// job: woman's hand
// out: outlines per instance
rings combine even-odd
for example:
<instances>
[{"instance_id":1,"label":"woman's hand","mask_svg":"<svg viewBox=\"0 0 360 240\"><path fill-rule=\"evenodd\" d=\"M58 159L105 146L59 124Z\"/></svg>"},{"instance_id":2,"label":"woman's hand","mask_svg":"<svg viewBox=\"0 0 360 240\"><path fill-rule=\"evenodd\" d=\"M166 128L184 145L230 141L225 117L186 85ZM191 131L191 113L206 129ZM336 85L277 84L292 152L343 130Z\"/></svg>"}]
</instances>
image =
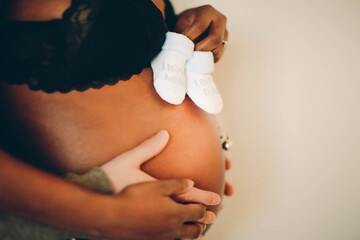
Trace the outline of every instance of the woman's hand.
<instances>
[{"instance_id":1,"label":"woman's hand","mask_svg":"<svg viewBox=\"0 0 360 240\"><path fill-rule=\"evenodd\" d=\"M195 222L204 216L206 207L201 204L182 204L176 202L170 197L174 194L181 194L188 191L193 187L193 182L185 179L155 181L148 183L135 184L126 188L118 195L107 195L98 193L76 185L19 161L0 149L0 203L0 212L38 221L57 228L102 239L147 240L160 240L188 238L193 239L199 236L204 229L203 225Z\"/></svg>"},{"instance_id":2,"label":"woman's hand","mask_svg":"<svg viewBox=\"0 0 360 240\"><path fill-rule=\"evenodd\" d=\"M115 193L119 193L125 188L130 185L142 182L156 181L156 179L141 170L141 166L144 162L148 161L161 152L167 144L169 139L168 131L162 130L152 137L146 140L133 149L121 154L117 157L101 166L101 167L108 176L112 183L113 187ZM185 203L194 202L203 204L207 206L220 204L221 199L218 194L192 187L186 191L172 196L174 200ZM210 211L206 211L204 216L200 219L196 221L204 224L209 224L215 222L215 214Z\"/></svg>"},{"instance_id":3,"label":"woman's hand","mask_svg":"<svg viewBox=\"0 0 360 240\"><path fill-rule=\"evenodd\" d=\"M217 62L221 57L223 53L224 49L224 45L228 38L228 32L226 28L226 17L210 5L206 5L195 8L189 9L181 13L178 17L178 19L175 27L175 31L179 32L185 35L196 43L195 48L196 51L212 51L214 56L214 61Z\"/></svg>"},{"instance_id":4,"label":"woman's hand","mask_svg":"<svg viewBox=\"0 0 360 240\"><path fill-rule=\"evenodd\" d=\"M115 193L119 193L126 187L130 185L142 182L155 181L157 180L141 170L141 165L151 159L162 151L169 141L169 134L165 129L150 138L144 141L136 147L126 152L121 154L117 157L101 166L101 167L110 179ZM192 188L185 193L174 196L178 202L197 202L206 205L218 205L221 200L218 194L196 188Z\"/></svg>"},{"instance_id":5,"label":"woman's hand","mask_svg":"<svg viewBox=\"0 0 360 240\"><path fill-rule=\"evenodd\" d=\"M121 192L124 188L130 185L142 182L155 181L156 179L144 172L140 168L142 164L148 161L158 154L164 149L167 144L169 140L169 135L167 131L163 130L155 135L148 139L144 141L140 144L134 148L128 151L121 154L115 158L101 166L103 170L111 180L114 192L117 193Z\"/></svg>"},{"instance_id":6,"label":"woman's hand","mask_svg":"<svg viewBox=\"0 0 360 240\"><path fill-rule=\"evenodd\" d=\"M233 186L228 182L226 180L224 190L224 195L227 196L232 196L234 192ZM225 169L228 170L231 168L231 161L227 158L226 157L225 164ZM222 210L224 208L224 204L222 202L219 207L219 210Z\"/></svg>"},{"instance_id":7,"label":"woman's hand","mask_svg":"<svg viewBox=\"0 0 360 240\"><path fill-rule=\"evenodd\" d=\"M204 225L195 222L196 220L202 218L205 213L206 207L201 204L180 204L171 199L172 195L186 192L193 187L193 181L182 179L172 179L143 183L132 185L126 188L118 195L103 195L94 202L91 211L96 213L93 218L87 219L92 227L88 233L97 238L112 239L120 239L133 240L138 239L147 240L184 239L182 238L196 239L204 230Z\"/></svg>"},{"instance_id":8,"label":"woman's hand","mask_svg":"<svg viewBox=\"0 0 360 240\"><path fill-rule=\"evenodd\" d=\"M227 182L225 183L224 194L227 196L232 196L234 192L234 190L232 186L232 185ZM231 168L231 161L228 159L226 159L225 162L225 169L228 170Z\"/></svg>"}]
</instances>

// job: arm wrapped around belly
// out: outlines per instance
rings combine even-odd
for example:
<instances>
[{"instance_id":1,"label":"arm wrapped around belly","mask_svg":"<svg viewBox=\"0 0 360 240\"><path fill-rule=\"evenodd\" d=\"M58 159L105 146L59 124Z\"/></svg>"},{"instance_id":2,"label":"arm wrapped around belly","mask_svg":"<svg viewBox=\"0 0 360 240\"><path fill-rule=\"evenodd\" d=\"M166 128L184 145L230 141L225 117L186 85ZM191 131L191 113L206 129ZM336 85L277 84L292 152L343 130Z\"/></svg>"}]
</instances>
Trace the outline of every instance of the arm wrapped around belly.
<instances>
[{"instance_id":1,"label":"arm wrapped around belly","mask_svg":"<svg viewBox=\"0 0 360 240\"><path fill-rule=\"evenodd\" d=\"M0 239L5 240L14 240L12 239L20 240L39 239L50 240L71 239L75 237L83 239L96 239L65 231L40 223L25 219L10 215L0 214ZM95 191L107 194L112 194L112 188L111 183L104 171L100 167L95 167L84 174L67 173L65 178L77 184Z\"/></svg>"}]
</instances>

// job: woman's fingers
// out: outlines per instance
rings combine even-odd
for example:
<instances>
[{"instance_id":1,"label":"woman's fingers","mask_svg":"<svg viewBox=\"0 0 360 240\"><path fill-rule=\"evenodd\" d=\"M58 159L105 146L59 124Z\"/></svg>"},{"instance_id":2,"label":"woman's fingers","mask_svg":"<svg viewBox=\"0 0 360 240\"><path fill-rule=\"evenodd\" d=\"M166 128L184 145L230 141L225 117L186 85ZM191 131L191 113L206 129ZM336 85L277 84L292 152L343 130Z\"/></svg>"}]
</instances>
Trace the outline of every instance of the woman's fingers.
<instances>
[{"instance_id":1,"label":"woman's fingers","mask_svg":"<svg viewBox=\"0 0 360 240\"><path fill-rule=\"evenodd\" d=\"M167 131L165 130L161 130L156 134L148 139L144 141L134 148L122 154L118 157L122 161L126 161L133 166L138 166L152 158L158 154L164 149L167 144L169 140L169 135Z\"/></svg>"},{"instance_id":2,"label":"woman's fingers","mask_svg":"<svg viewBox=\"0 0 360 240\"><path fill-rule=\"evenodd\" d=\"M213 39L212 41L220 39L220 44L224 37L226 29L226 17L210 5L206 5L200 7L188 10L191 13L184 12L184 17L188 19L188 22L192 22L182 33L190 39L194 41L198 38L205 32L209 29L209 34L203 41L208 38ZM197 46L196 50L208 51L214 49L214 47L210 50L208 46L204 49ZM179 15L179 22L182 18L182 14Z\"/></svg>"},{"instance_id":3,"label":"woman's fingers","mask_svg":"<svg viewBox=\"0 0 360 240\"><path fill-rule=\"evenodd\" d=\"M134 235L132 239L166 239L181 239L185 238L196 239L203 230L204 224L195 222L205 216L206 207L201 204L185 204L177 203L170 198L171 194L184 192L193 185L193 181L188 181L184 179L179 179L175 180L161 180L154 182L133 185L128 187L119 195L119 199L110 201L105 207L112 203L120 203L122 204L114 208L107 208L119 212L120 216L124 212L126 217L118 225L110 224L112 226L117 227L124 224L129 227L129 231ZM139 225L139 231L131 231L131 228L134 229L133 223L137 223L135 227ZM109 214L114 217L111 221L116 218L117 214Z\"/></svg>"},{"instance_id":4,"label":"woman's fingers","mask_svg":"<svg viewBox=\"0 0 360 240\"><path fill-rule=\"evenodd\" d=\"M177 22L176 29L193 41L195 42L195 51L213 51L215 63L221 58L224 50L224 41L227 41L228 37L228 32L226 28L226 17L210 5L207 5L196 8L187 10L180 14Z\"/></svg>"},{"instance_id":5,"label":"woman's fingers","mask_svg":"<svg viewBox=\"0 0 360 240\"><path fill-rule=\"evenodd\" d=\"M161 130L156 134L148 139L144 141L134 148L126 152L121 154L117 157L101 166L105 170L103 171L110 172L119 173L124 171L124 168L128 168L130 166L138 168L145 162L149 160L153 157L161 152L167 144L169 139L169 133L165 130Z\"/></svg>"},{"instance_id":6,"label":"woman's fingers","mask_svg":"<svg viewBox=\"0 0 360 240\"><path fill-rule=\"evenodd\" d=\"M206 206L205 206L201 204L183 204L185 205L180 205L180 211L185 212L186 212L186 215L184 215L183 222L198 222L196 221L204 217L206 210Z\"/></svg>"},{"instance_id":7,"label":"woman's fingers","mask_svg":"<svg viewBox=\"0 0 360 240\"><path fill-rule=\"evenodd\" d=\"M234 192L234 189L232 185L227 182L225 183L224 194L227 196L232 196ZM225 162L225 169L227 170L231 169L231 161L228 159L226 159Z\"/></svg>"},{"instance_id":8,"label":"woman's fingers","mask_svg":"<svg viewBox=\"0 0 360 240\"><path fill-rule=\"evenodd\" d=\"M207 206L209 206L218 205L221 201L221 197L217 194L213 192L208 191L193 187L188 192L180 194L174 195L173 197L176 201L183 202L192 202L201 203Z\"/></svg>"},{"instance_id":9,"label":"woman's fingers","mask_svg":"<svg viewBox=\"0 0 360 240\"><path fill-rule=\"evenodd\" d=\"M188 179L171 179L169 180L163 180L159 182L159 183L155 185L158 189L164 196L169 196L176 195L188 192L192 187L193 187L194 183L192 180Z\"/></svg>"},{"instance_id":10,"label":"woman's fingers","mask_svg":"<svg viewBox=\"0 0 360 240\"><path fill-rule=\"evenodd\" d=\"M110 180L112 184L114 193L117 193L123 190L126 186L140 182L151 181L155 180L154 178L144 172L140 168L141 164L149 160L162 151L166 145L169 139L169 133L165 130L160 130L157 134L146 140L134 148L122 154L110 161L101 166L102 170L106 173Z\"/></svg>"},{"instance_id":11,"label":"woman's fingers","mask_svg":"<svg viewBox=\"0 0 360 240\"><path fill-rule=\"evenodd\" d=\"M226 20L223 22L219 20L216 19L211 22L209 30L209 34L202 40L198 43L196 44L195 49L197 51L212 51L217 48L223 45L223 41L226 40L225 37L226 29L225 24Z\"/></svg>"},{"instance_id":12,"label":"woman's fingers","mask_svg":"<svg viewBox=\"0 0 360 240\"><path fill-rule=\"evenodd\" d=\"M225 169L228 170L231 168L231 161L228 159L226 159L225 162Z\"/></svg>"},{"instance_id":13,"label":"woman's fingers","mask_svg":"<svg viewBox=\"0 0 360 240\"><path fill-rule=\"evenodd\" d=\"M188 239L200 239L204 239L200 237L202 233L206 229L206 225L198 223L191 223L187 224L187 223L183 225L182 229L181 234L179 237L183 239L183 238Z\"/></svg>"},{"instance_id":14,"label":"woman's fingers","mask_svg":"<svg viewBox=\"0 0 360 240\"><path fill-rule=\"evenodd\" d=\"M223 54L225 49L225 42L227 42L228 38L228 32L225 28L225 33L222 39L212 40L207 37L196 45L196 50L203 51L212 51L214 57L214 61L215 63L219 61ZM209 43L203 41L207 40ZM210 49L208 50L201 50L203 49ZM217 36L215 35L213 34L213 36Z\"/></svg>"},{"instance_id":15,"label":"woman's fingers","mask_svg":"<svg viewBox=\"0 0 360 240\"><path fill-rule=\"evenodd\" d=\"M227 196L232 196L234 192L234 190L232 186L232 185L227 182L225 184L224 194Z\"/></svg>"},{"instance_id":16,"label":"woman's fingers","mask_svg":"<svg viewBox=\"0 0 360 240\"><path fill-rule=\"evenodd\" d=\"M204 236L202 234L197 238L193 240L204 240ZM184 240L192 240L190 239L181 239Z\"/></svg>"},{"instance_id":17,"label":"woman's fingers","mask_svg":"<svg viewBox=\"0 0 360 240\"><path fill-rule=\"evenodd\" d=\"M206 211L204 215L201 219L197 220L196 222L204 224L211 224L215 222L216 218L216 216L214 212L210 211Z\"/></svg>"},{"instance_id":18,"label":"woman's fingers","mask_svg":"<svg viewBox=\"0 0 360 240\"><path fill-rule=\"evenodd\" d=\"M212 19L211 15L202 9L203 7L192 9L187 11L193 11L188 15L191 16L191 20L187 22L192 23L181 33L183 34L189 38L190 40L194 41L198 38L208 29L210 24L211 24ZM181 14L180 17L179 22L181 18Z\"/></svg>"},{"instance_id":19,"label":"woman's fingers","mask_svg":"<svg viewBox=\"0 0 360 240\"><path fill-rule=\"evenodd\" d=\"M222 43L219 47L215 48L212 52L213 52L214 60L215 63L219 61L224 52L224 46Z\"/></svg>"},{"instance_id":20,"label":"woman's fingers","mask_svg":"<svg viewBox=\"0 0 360 240\"><path fill-rule=\"evenodd\" d=\"M204 240L204 236L202 235L199 236L199 237L194 240Z\"/></svg>"}]
</instances>

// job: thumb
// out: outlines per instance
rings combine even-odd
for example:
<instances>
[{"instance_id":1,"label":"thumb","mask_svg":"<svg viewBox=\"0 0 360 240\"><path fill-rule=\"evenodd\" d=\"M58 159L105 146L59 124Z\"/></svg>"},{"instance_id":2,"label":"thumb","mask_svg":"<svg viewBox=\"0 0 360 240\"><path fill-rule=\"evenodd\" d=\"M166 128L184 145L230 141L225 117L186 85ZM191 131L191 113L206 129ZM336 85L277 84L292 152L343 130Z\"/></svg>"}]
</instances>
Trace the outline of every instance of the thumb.
<instances>
[{"instance_id":1,"label":"thumb","mask_svg":"<svg viewBox=\"0 0 360 240\"><path fill-rule=\"evenodd\" d=\"M119 193L125 188L130 185L146 182L156 181L156 179L151 176L140 170L135 170L137 171L131 171L128 176L124 176L123 174L118 174L113 176L111 180L113 187L114 193Z\"/></svg>"},{"instance_id":2,"label":"thumb","mask_svg":"<svg viewBox=\"0 0 360 240\"><path fill-rule=\"evenodd\" d=\"M128 159L128 161L131 161L131 165L139 167L141 166L141 164L147 161L152 158L158 154L164 149L167 144L169 140L169 134L166 130L162 130L158 132L158 133L144 141L134 148L129 151L126 152L121 155L124 159Z\"/></svg>"}]
</instances>

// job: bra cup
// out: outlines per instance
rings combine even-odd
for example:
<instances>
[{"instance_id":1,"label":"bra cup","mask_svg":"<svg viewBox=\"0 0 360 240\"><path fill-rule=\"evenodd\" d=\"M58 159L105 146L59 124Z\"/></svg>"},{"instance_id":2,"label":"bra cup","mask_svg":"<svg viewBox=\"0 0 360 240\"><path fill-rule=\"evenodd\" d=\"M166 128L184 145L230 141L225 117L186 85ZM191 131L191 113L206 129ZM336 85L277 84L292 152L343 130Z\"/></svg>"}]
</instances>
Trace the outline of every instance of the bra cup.
<instances>
[{"instance_id":1,"label":"bra cup","mask_svg":"<svg viewBox=\"0 0 360 240\"><path fill-rule=\"evenodd\" d=\"M160 10L149 0L73 0L71 6L64 13L62 19L45 22L3 22L4 26L2 33L3 37L0 47L0 62L6 63L0 66L0 78L11 84L28 84L31 89L49 92L59 91L64 93L73 90L83 91L89 88L100 88L107 84L115 84L120 80L128 80L134 74L140 73L145 67L149 67L151 59L158 54L165 39L166 27Z\"/></svg>"},{"instance_id":2,"label":"bra cup","mask_svg":"<svg viewBox=\"0 0 360 240\"><path fill-rule=\"evenodd\" d=\"M64 25L66 30L68 45L68 64L70 72L73 76L92 75L112 75L119 71L119 67L127 70L127 72L140 72L160 50L166 30L162 16L160 11L147 0L109 0L107 1L99 1L97 11L84 9L80 11L86 11L89 20L80 19L78 18L85 14L79 13L77 8L71 15L65 12ZM82 4L77 4L78 8L83 9ZM80 20L80 25L85 27L78 27ZM78 21L74 21L74 19L79 19Z\"/></svg>"}]
</instances>

